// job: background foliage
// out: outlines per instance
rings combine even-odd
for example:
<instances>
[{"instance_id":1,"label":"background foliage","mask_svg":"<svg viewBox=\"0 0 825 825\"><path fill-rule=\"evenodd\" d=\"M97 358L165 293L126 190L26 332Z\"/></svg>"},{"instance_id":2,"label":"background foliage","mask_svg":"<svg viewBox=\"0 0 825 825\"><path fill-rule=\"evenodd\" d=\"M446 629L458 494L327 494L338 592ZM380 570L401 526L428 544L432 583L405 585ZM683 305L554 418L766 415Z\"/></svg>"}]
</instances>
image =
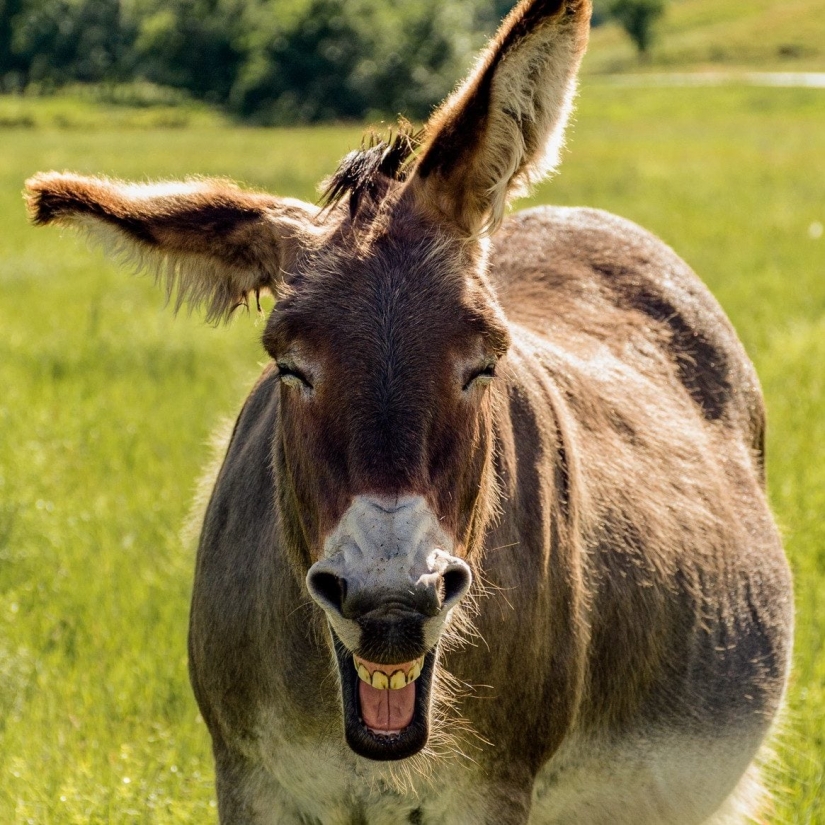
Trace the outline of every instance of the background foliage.
<instances>
[{"instance_id":1,"label":"background foliage","mask_svg":"<svg viewBox=\"0 0 825 825\"><path fill-rule=\"evenodd\" d=\"M669 0L664 16L655 25L653 46L642 63L630 39L619 25L608 20L593 31L585 69L591 76L623 72L712 70L717 71L825 71L825 0ZM597 0L597 5L608 6L611 0Z\"/></svg>"},{"instance_id":2,"label":"background foliage","mask_svg":"<svg viewBox=\"0 0 825 825\"><path fill-rule=\"evenodd\" d=\"M306 122L335 118L359 119L374 111L391 115L403 110L408 116L422 118L450 89L478 46L512 5L506 0L337 0L0 0L0 81L7 91L36 87L47 90L71 82L111 83L137 79L188 91L193 97L215 103L242 117L268 123Z\"/></svg>"},{"instance_id":3,"label":"background foliage","mask_svg":"<svg viewBox=\"0 0 825 825\"><path fill-rule=\"evenodd\" d=\"M413 119L424 119L468 67L476 51L514 4L511 0L273 0L0 0L0 90L48 93L71 84L96 84L108 89L125 83L165 88L217 106L234 117L261 124L287 124L394 117L401 112ZM825 66L825 0L594 0L594 38L589 72L599 73L677 66L808 68Z\"/></svg>"},{"instance_id":4,"label":"background foliage","mask_svg":"<svg viewBox=\"0 0 825 825\"><path fill-rule=\"evenodd\" d=\"M608 7L608 14L617 20L627 33L637 48L640 54L647 55L653 41L655 30L655 25L664 13L666 6L666 0L613 0Z\"/></svg>"}]
</instances>

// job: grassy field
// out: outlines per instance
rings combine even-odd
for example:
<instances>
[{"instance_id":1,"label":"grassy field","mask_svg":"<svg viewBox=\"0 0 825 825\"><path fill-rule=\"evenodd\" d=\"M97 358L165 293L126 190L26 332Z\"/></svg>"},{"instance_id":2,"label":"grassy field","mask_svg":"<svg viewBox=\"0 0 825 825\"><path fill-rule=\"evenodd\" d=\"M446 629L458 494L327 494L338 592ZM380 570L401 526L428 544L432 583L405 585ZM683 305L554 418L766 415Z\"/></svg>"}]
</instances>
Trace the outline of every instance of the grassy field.
<instances>
[{"instance_id":1,"label":"grassy field","mask_svg":"<svg viewBox=\"0 0 825 825\"><path fill-rule=\"evenodd\" d=\"M666 13L656 28L658 37L647 61L640 62L632 43L617 24L604 25L594 30L584 68L586 73L597 73L645 70L754 69L765 71L825 71L825 0L669 0Z\"/></svg>"},{"instance_id":2,"label":"grassy field","mask_svg":"<svg viewBox=\"0 0 825 825\"><path fill-rule=\"evenodd\" d=\"M194 316L173 318L149 279L129 278L69 234L27 227L20 195L23 180L38 169L63 169L136 178L218 174L311 200L315 183L359 139L360 129L252 131L209 121L197 129L151 128L121 115L94 128L58 129L52 116L30 109L35 127L0 129L0 566L0 823L201 823L215 820L208 736L187 686L185 640L193 551L179 536L214 426L235 412L263 362L260 322L241 314L229 328L211 329ZM730 314L762 376L768 403L770 491L797 580L798 626L796 660L786 724L778 740L779 763L771 772L778 800L771 823L825 823L825 350L825 93L809 90L609 88L586 84L561 176L541 187L530 203L588 204L619 212L658 232L701 273Z\"/></svg>"},{"instance_id":3,"label":"grassy field","mask_svg":"<svg viewBox=\"0 0 825 825\"><path fill-rule=\"evenodd\" d=\"M0 95L0 129L52 129L85 131L103 129L171 129L215 127L226 123L226 119L212 107L190 100L182 93L172 89L139 82L108 85L73 85L41 96L36 90L20 95Z\"/></svg>"}]
</instances>

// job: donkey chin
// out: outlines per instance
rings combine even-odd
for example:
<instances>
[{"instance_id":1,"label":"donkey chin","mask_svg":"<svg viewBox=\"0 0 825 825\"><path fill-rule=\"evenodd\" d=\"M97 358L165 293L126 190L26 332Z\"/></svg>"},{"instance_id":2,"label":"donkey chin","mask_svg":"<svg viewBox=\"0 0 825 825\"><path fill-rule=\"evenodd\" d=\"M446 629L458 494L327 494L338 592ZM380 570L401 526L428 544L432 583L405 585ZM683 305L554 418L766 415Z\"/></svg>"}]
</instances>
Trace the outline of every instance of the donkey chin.
<instances>
[{"instance_id":1,"label":"donkey chin","mask_svg":"<svg viewBox=\"0 0 825 825\"><path fill-rule=\"evenodd\" d=\"M466 562L454 554L454 542L441 528L437 517L422 496L357 495L325 542L323 558L311 566L306 579L310 595L324 610L329 621L340 678L346 741L356 754L374 760L396 760L411 757L426 745L429 735L434 673L441 636L450 619L452 610L469 590L473 576Z\"/></svg>"}]
</instances>

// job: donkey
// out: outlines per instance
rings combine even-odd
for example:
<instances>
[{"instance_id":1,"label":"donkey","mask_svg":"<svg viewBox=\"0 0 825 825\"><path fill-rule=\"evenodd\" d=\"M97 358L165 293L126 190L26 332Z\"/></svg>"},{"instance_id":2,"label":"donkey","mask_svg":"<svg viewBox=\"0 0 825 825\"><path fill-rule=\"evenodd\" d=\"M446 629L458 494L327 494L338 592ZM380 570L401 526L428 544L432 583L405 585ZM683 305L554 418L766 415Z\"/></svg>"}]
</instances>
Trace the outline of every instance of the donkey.
<instances>
[{"instance_id":1,"label":"donkey","mask_svg":"<svg viewBox=\"0 0 825 825\"><path fill-rule=\"evenodd\" d=\"M628 221L595 210L539 208L504 219L508 199L556 165L589 27L590 0L525 0L512 11L468 78L416 135L409 128L348 155L327 185L324 209L211 180L149 185L55 173L37 175L26 184L34 223L78 226L157 271L177 304L202 305L213 321L265 290L278 299L264 326L263 346L271 358L237 418L204 518L197 557L189 639L191 682L213 742L220 821L243 824L654 825L745 822L761 804L756 756L781 706L792 646L792 592L789 571L765 497L763 404L754 370L724 313L690 269L667 246Z\"/></svg>"}]
</instances>

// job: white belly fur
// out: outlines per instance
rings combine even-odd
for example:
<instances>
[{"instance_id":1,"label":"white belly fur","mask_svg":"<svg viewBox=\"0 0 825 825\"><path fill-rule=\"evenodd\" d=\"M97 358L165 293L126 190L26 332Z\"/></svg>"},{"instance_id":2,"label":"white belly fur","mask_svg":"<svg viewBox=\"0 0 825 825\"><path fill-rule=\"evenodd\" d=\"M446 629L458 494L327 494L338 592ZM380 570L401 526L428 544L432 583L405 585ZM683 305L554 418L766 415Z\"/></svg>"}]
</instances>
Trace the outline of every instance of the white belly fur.
<instances>
[{"instance_id":1,"label":"white belly fur","mask_svg":"<svg viewBox=\"0 0 825 825\"><path fill-rule=\"evenodd\" d=\"M564 747L540 773L534 787L530 825L744 825L763 802L764 793L755 767L749 768L763 735L761 731L751 735L743 734L712 740L673 735L618 743L614 746L600 747L591 742Z\"/></svg>"},{"instance_id":2,"label":"white belly fur","mask_svg":"<svg viewBox=\"0 0 825 825\"><path fill-rule=\"evenodd\" d=\"M761 800L761 789L755 767L743 776L759 745L762 733L709 741L675 735L609 744L583 740L567 743L541 771L535 784L529 825L742 825ZM422 825L479 825L484 822L488 788L479 767L466 757L453 755L432 760L417 758L399 763L373 763L354 755L337 736L331 735L324 744L291 741L289 736L270 735L282 726L269 724L259 755L265 768L247 791L262 825L303 825L306 821L332 825L350 825L354 821L377 825L402 825L420 807Z\"/></svg>"}]
</instances>

